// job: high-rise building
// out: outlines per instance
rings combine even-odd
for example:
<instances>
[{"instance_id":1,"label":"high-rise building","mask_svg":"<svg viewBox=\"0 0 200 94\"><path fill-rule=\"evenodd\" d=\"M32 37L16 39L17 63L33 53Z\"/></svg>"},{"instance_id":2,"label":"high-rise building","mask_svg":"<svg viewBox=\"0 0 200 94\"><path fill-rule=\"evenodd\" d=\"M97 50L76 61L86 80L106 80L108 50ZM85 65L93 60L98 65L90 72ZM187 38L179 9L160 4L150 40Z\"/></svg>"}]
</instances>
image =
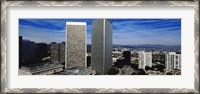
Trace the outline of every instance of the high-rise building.
<instances>
[{"instance_id":1,"label":"high-rise building","mask_svg":"<svg viewBox=\"0 0 200 94\"><path fill-rule=\"evenodd\" d=\"M150 52L145 52L145 57L144 62L146 62L146 66L152 67L152 53Z\"/></svg>"},{"instance_id":2,"label":"high-rise building","mask_svg":"<svg viewBox=\"0 0 200 94\"><path fill-rule=\"evenodd\" d=\"M169 52L169 53L165 55L165 69L166 69L170 70L174 68L174 66L175 58L174 60L176 53L174 52Z\"/></svg>"},{"instance_id":3,"label":"high-rise building","mask_svg":"<svg viewBox=\"0 0 200 94\"><path fill-rule=\"evenodd\" d=\"M181 54L176 54L176 61L174 65L174 69L181 69Z\"/></svg>"},{"instance_id":4,"label":"high-rise building","mask_svg":"<svg viewBox=\"0 0 200 94\"><path fill-rule=\"evenodd\" d=\"M104 19L100 19L93 21L92 28L92 39L91 56L91 61L92 69L97 71L100 74L106 74L112 67L112 25L108 20Z\"/></svg>"},{"instance_id":5,"label":"high-rise building","mask_svg":"<svg viewBox=\"0 0 200 94\"><path fill-rule=\"evenodd\" d=\"M50 48L51 56L50 54L51 58L50 56L50 61L52 62L59 61L57 62L61 63L65 62L65 42L60 43L52 42Z\"/></svg>"},{"instance_id":6,"label":"high-rise building","mask_svg":"<svg viewBox=\"0 0 200 94\"><path fill-rule=\"evenodd\" d=\"M138 55L139 60L138 63L138 69L145 69L146 63L145 65L144 58L144 54L143 53L145 52L140 51Z\"/></svg>"},{"instance_id":7,"label":"high-rise building","mask_svg":"<svg viewBox=\"0 0 200 94\"><path fill-rule=\"evenodd\" d=\"M59 52L60 48L59 50L59 44L55 43L57 42L52 42L50 46L50 51L51 55L50 56L50 60L51 62L58 61L59 61Z\"/></svg>"},{"instance_id":8,"label":"high-rise building","mask_svg":"<svg viewBox=\"0 0 200 94\"><path fill-rule=\"evenodd\" d=\"M19 36L19 67L21 67L22 63L22 38L23 40L22 36Z\"/></svg>"},{"instance_id":9,"label":"high-rise building","mask_svg":"<svg viewBox=\"0 0 200 94\"><path fill-rule=\"evenodd\" d=\"M140 51L138 55L139 55L138 69L145 69L146 66L151 67L152 67L152 53L150 52Z\"/></svg>"},{"instance_id":10,"label":"high-rise building","mask_svg":"<svg viewBox=\"0 0 200 94\"><path fill-rule=\"evenodd\" d=\"M47 56L48 56L48 45L45 43L37 43L37 48L36 57L39 59L41 59Z\"/></svg>"},{"instance_id":11,"label":"high-rise building","mask_svg":"<svg viewBox=\"0 0 200 94\"><path fill-rule=\"evenodd\" d=\"M65 42L61 42L63 43L59 43L59 62L61 63L65 62Z\"/></svg>"},{"instance_id":12,"label":"high-rise building","mask_svg":"<svg viewBox=\"0 0 200 94\"><path fill-rule=\"evenodd\" d=\"M91 66L91 56L87 56L87 67Z\"/></svg>"},{"instance_id":13,"label":"high-rise building","mask_svg":"<svg viewBox=\"0 0 200 94\"><path fill-rule=\"evenodd\" d=\"M131 52L129 51L123 51L124 63L126 64L130 64L131 62Z\"/></svg>"},{"instance_id":14,"label":"high-rise building","mask_svg":"<svg viewBox=\"0 0 200 94\"><path fill-rule=\"evenodd\" d=\"M165 55L165 69L171 70L174 69L181 69L181 54L176 54L176 52L169 52L169 53Z\"/></svg>"},{"instance_id":15,"label":"high-rise building","mask_svg":"<svg viewBox=\"0 0 200 94\"><path fill-rule=\"evenodd\" d=\"M86 61L86 22L66 22L66 33L67 31L66 36L67 36L66 41L66 49L65 58L66 60L65 64L65 68L81 67L85 67L87 66Z\"/></svg>"},{"instance_id":16,"label":"high-rise building","mask_svg":"<svg viewBox=\"0 0 200 94\"><path fill-rule=\"evenodd\" d=\"M22 40L22 45L21 43L22 49L21 53L22 51L21 56L23 57L19 57L24 61L26 61L34 58L35 54L35 43L33 41L27 40Z\"/></svg>"}]
</instances>

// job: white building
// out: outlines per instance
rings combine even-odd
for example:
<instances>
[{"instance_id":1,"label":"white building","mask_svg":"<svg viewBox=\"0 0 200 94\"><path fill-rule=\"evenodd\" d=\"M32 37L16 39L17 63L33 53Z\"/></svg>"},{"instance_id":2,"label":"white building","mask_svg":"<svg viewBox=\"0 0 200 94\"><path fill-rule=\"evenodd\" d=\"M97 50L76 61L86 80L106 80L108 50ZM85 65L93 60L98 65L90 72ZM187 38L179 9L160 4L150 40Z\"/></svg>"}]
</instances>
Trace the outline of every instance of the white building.
<instances>
[{"instance_id":1,"label":"white building","mask_svg":"<svg viewBox=\"0 0 200 94\"><path fill-rule=\"evenodd\" d=\"M139 54L139 60L138 65L138 69L145 69L146 66L152 67L152 53L150 52L140 51Z\"/></svg>"},{"instance_id":2,"label":"white building","mask_svg":"<svg viewBox=\"0 0 200 94\"><path fill-rule=\"evenodd\" d=\"M176 52L169 52L169 53L165 55L165 69L169 70L176 69L181 69L181 54L176 54Z\"/></svg>"},{"instance_id":3,"label":"white building","mask_svg":"<svg viewBox=\"0 0 200 94\"><path fill-rule=\"evenodd\" d=\"M114 64L116 62L118 58L114 57L113 56L112 60Z\"/></svg>"},{"instance_id":4,"label":"white building","mask_svg":"<svg viewBox=\"0 0 200 94\"><path fill-rule=\"evenodd\" d=\"M176 54L176 61L174 65L174 69L181 69L181 54Z\"/></svg>"}]
</instances>

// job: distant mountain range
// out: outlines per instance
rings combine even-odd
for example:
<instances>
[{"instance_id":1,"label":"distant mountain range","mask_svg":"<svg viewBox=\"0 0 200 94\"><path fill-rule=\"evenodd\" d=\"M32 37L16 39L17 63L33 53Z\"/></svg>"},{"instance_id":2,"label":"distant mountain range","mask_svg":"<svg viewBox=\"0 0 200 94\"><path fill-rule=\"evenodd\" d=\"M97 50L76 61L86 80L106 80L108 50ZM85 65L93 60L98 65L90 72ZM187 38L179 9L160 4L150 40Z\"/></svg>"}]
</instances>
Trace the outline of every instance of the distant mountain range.
<instances>
[{"instance_id":1,"label":"distant mountain range","mask_svg":"<svg viewBox=\"0 0 200 94\"><path fill-rule=\"evenodd\" d=\"M141 45L122 45L114 44L113 47L116 48L169 48L167 49L172 48L181 49L181 45L151 45L147 44ZM91 44L86 45L90 48L91 46Z\"/></svg>"},{"instance_id":2,"label":"distant mountain range","mask_svg":"<svg viewBox=\"0 0 200 94\"><path fill-rule=\"evenodd\" d=\"M181 46L182 45L152 45L147 44L143 45L113 45L113 47L118 47L131 48L179 48L180 50Z\"/></svg>"}]
</instances>

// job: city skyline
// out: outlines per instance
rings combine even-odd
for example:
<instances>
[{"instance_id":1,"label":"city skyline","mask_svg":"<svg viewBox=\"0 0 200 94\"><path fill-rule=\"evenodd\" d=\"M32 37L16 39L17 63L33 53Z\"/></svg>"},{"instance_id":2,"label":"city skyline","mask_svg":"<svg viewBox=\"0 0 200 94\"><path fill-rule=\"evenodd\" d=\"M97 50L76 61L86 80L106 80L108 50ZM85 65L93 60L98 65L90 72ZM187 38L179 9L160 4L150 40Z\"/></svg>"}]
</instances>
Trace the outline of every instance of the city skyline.
<instances>
[{"instance_id":1,"label":"city skyline","mask_svg":"<svg viewBox=\"0 0 200 94\"><path fill-rule=\"evenodd\" d=\"M182 34L179 32L180 26L177 21L156 19L134 19L130 20L120 19L121 20L115 19L95 19L93 22L92 19L86 21L80 20L75 22L71 21L66 21L66 26L65 27L66 33L63 33L62 30L64 26L60 27L60 23L55 23L52 19L52 24L49 23L49 21L38 24L34 22L30 24L30 21L21 20L20 22L26 26L31 26L41 30L36 30L33 35L27 35L35 38L42 38L41 36L46 29L46 34L43 39L48 39L51 44L43 43L36 43L37 41L33 39L29 38L29 40L24 40L23 31L19 37L19 66L20 74L25 75L181 75L181 48L176 46L168 46L174 44L172 45L178 44L178 40L174 39L169 39L170 36L177 38ZM51 38L55 36L60 29L60 35L65 34L65 38L61 37L57 39L65 39L65 42L57 41L58 43L55 42L55 40ZM24 37L28 33L33 31L27 29L24 34ZM90 46L85 42L89 39L92 42ZM88 35L87 33L92 33L92 39ZM160 46L164 43L169 45L167 46ZM139 46L133 46L137 44L144 44ZM91 26L86 24L91 22L92 28ZM49 36L49 34L54 34L54 36ZM44 40L40 39L40 41L44 42ZM161 37L163 39L156 39ZM149 45L153 44L157 43L156 45ZM164 38L168 37L168 39ZM139 39L141 38L145 40ZM148 43L148 45L144 45ZM169 43L165 42L168 41Z\"/></svg>"},{"instance_id":2,"label":"city skyline","mask_svg":"<svg viewBox=\"0 0 200 94\"><path fill-rule=\"evenodd\" d=\"M124 45L181 45L181 19L109 19L109 20L113 25L113 44ZM42 42L50 44L52 42L61 42L65 41L65 33L66 25L65 27L66 22L86 22L87 24L87 44L91 44L92 26L91 26L94 19L19 19L19 36L23 36L25 40L26 39L29 39L36 42L37 43Z\"/></svg>"}]
</instances>

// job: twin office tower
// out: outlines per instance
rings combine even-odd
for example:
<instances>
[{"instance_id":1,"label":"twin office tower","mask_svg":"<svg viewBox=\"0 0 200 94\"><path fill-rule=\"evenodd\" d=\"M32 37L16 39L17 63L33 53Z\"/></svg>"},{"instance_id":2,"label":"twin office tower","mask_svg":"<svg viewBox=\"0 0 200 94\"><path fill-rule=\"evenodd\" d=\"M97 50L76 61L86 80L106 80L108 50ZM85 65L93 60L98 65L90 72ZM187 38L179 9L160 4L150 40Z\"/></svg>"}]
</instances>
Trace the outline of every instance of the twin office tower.
<instances>
[{"instance_id":1,"label":"twin office tower","mask_svg":"<svg viewBox=\"0 0 200 94\"><path fill-rule=\"evenodd\" d=\"M100 74L105 74L111 69L112 65L112 24L108 21L105 19L98 19L92 22L92 35L91 54L91 63L92 69L96 71ZM66 32L67 36L66 41L65 64L65 68L84 67L88 66L87 65L86 58L86 22L68 22L66 23L67 27Z\"/></svg>"}]
</instances>

